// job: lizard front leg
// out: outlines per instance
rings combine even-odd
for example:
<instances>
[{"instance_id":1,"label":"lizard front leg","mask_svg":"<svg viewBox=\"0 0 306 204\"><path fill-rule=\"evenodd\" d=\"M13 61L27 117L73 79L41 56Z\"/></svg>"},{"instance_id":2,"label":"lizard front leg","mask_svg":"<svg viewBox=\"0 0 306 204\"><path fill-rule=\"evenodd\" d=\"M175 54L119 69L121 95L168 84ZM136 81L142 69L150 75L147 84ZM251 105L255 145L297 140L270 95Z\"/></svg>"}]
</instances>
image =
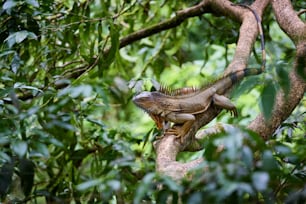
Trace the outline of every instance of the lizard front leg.
<instances>
[{"instance_id":1,"label":"lizard front leg","mask_svg":"<svg viewBox=\"0 0 306 204\"><path fill-rule=\"evenodd\" d=\"M172 112L168 114L167 114L166 118L170 121L175 123L176 124L184 124L180 127L175 127L168 129L165 133L165 135L174 135L178 138L182 139L187 133L191 127L195 120L195 116L193 114L183 113L178 113Z\"/></svg>"},{"instance_id":2,"label":"lizard front leg","mask_svg":"<svg viewBox=\"0 0 306 204\"><path fill-rule=\"evenodd\" d=\"M236 108L234 104L232 104L232 102L226 97L222 95L214 94L213 97L213 101L214 105L215 105L222 108L230 111L234 116L235 117L239 116L238 115L237 109Z\"/></svg>"}]
</instances>

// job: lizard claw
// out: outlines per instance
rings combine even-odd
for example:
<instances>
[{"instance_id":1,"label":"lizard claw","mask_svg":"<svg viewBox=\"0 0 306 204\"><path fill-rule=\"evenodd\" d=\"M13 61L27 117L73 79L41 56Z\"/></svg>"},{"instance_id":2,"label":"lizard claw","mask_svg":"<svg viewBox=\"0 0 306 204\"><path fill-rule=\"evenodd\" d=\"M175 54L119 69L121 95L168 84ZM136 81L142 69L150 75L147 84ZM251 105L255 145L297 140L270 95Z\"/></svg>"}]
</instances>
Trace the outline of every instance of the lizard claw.
<instances>
[{"instance_id":1,"label":"lizard claw","mask_svg":"<svg viewBox=\"0 0 306 204\"><path fill-rule=\"evenodd\" d=\"M229 110L231 115L231 116L238 117L238 112L236 108L235 108L231 110Z\"/></svg>"},{"instance_id":2,"label":"lizard claw","mask_svg":"<svg viewBox=\"0 0 306 204\"><path fill-rule=\"evenodd\" d=\"M173 127L169 129L167 129L164 133L164 135L175 135L177 138L177 136L179 133L178 129L174 127Z\"/></svg>"},{"instance_id":3,"label":"lizard claw","mask_svg":"<svg viewBox=\"0 0 306 204\"><path fill-rule=\"evenodd\" d=\"M174 126L173 127L165 131L164 135L166 136L169 135L174 135L176 139L177 138L180 138L182 142L182 137L183 139L181 132L180 134L181 130L180 132L180 127Z\"/></svg>"}]
</instances>

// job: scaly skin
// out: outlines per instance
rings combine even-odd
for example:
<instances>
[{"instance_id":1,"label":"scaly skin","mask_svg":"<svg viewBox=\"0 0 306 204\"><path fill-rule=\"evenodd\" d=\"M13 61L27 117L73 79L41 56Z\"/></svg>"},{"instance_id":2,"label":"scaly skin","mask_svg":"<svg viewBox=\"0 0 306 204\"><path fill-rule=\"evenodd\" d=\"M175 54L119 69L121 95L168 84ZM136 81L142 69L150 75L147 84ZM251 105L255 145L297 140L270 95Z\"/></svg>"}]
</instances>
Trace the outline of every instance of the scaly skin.
<instances>
[{"instance_id":1,"label":"scaly skin","mask_svg":"<svg viewBox=\"0 0 306 204\"><path fill-rule=\"evenodd\" d=\"M258 23L259 31L261 37L262 59L262 64L261 68L255 69L246 69L234 72L216 81L209 86L202 89L197 90L193 88L184 88L176 90L172 92L167 89L162 89L161 91L147 92L143 92L133 97L133 102L140 108L147 112L154 121L159 129L163 129L166 134L173 134L182 139L184 135L188 132L195 120L195 115L205 112L212 104L215 106L228 110L235 116L239 115L234 104L232 104L230 100L223 95L236 83L242 80L245 76L261 74L265 68L265 58L264 41L260 19L254 10L247 6L242 6L251 10L255 17ZM178 128L175 124L174 128L167 129L165 126L168 122L172 122L176 124L183 124Z\"/></svg>"}]
</instances>

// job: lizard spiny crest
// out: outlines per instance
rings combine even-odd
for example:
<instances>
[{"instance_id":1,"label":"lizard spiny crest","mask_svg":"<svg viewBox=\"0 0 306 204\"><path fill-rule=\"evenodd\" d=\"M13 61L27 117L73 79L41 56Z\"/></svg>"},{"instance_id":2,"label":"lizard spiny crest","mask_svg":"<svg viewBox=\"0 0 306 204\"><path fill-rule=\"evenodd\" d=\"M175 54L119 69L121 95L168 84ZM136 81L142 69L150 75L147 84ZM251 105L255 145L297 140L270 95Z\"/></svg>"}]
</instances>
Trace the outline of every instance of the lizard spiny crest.
<instances>
[{"instance_id":1,"label":"lizard spiny crest","mask_svg":"<svg viewBox=\"0 0 306 204\"><path fill-rule=\"evenodd\" d=\"M163 85L160 88L159 92L160 92L167 95L171 96L175 96L184 95L192 93L197 92L199 89L195 87L186 87L175 89L171 89L170 87Z\"/></svg>"}]
</instances>

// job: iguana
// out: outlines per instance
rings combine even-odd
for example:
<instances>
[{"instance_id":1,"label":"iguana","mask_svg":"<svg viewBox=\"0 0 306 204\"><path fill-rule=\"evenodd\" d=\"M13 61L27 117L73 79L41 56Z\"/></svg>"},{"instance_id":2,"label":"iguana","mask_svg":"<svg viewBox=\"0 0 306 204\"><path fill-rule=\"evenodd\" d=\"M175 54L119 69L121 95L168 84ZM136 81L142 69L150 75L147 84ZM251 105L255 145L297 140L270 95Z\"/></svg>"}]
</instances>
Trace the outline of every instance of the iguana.
<instances>
[{"instance_id":1,"label":"iguana","mask_svg":"<svg viewBox=\"0 0 306 204\"><path fill-rule=\"evenodd\" d=\"M231 73L217 80L207 87L201 89L187 88L179 89L175 91L168 91L168 89L162 89L158 91L149 92L145 91L133 97L133 102L139 107L149 114L156 124L159 129L164 129L166 134L173 134L182 139L184 135L188 132L195 120L195 115L205 112L208 108L212 105L229 110L235 116L239 115L235 106L231 101L223 95L236 83L242 80L245 76L261 74L265 69L265 63L266 61L264 45L264 37L260 18L254 10L248 6L242 5L252 11L256 19L258 25L261 42L262 60L261 68L248 68ZM170 122L183 125L179 128L173 127L169 129L164 126Z\"/></svg>"}]
</instances>

